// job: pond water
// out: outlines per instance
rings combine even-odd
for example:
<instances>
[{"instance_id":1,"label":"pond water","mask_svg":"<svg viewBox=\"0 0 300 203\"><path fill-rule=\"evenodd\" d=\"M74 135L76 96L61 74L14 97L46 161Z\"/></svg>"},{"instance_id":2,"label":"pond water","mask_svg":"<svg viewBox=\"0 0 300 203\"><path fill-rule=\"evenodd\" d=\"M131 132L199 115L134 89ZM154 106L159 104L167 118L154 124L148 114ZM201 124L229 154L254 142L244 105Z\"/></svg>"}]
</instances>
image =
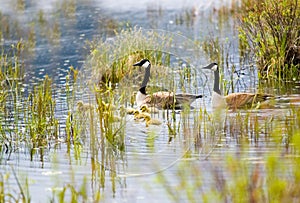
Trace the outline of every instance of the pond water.
<instances>
[{"instance_id":1,"label":"pond water","mask_svg":"<svg viewBox=\"0 0 300 203\"><path fill-rule=\"evenodd\" d=\"M198 194L203 194L217 184L215 179L223 174L226 179L226 157L232 155L246 161L250 169L254 168L256 164L263 163L266 156L272 154L279 157L290 153L289 148L285 148L287 129L283 129L279 136L270 136L272 130L276 130L281 123L292 123L295 109L284 103L278 108L236 112L230 112L220 120L215 120L210 104L212 74L208 72L203 73L199 68L211 62L209 57L202 50L199 57L190 56L192 66L194 71L193 80L197 82L190 91L207 95L202 99L197 100L193 105L194 109L189 112L176 112L172 124L175 129L179 129L176 136L172 135L168 126L170 112L162 111L154 117L161 120L163 125L146 127L144 122L135 122L132 115L125 116L125 150L114 150L112 146L103 148L100 134L97 130L94 139L90 133L82 134L80 149L73 146L70 152L62 140L50 144L41 163L38 152L30 161L30 152L25 146L18 148L11 154L2 153L0 169L3 178L8 173L6 189L18 194L19 188L19 180L26 194L28 188L32 202L50 202L54 193L66 187L70 189L66 193L68 201L71 197L71 186L75 187L77 191L84 187L90 202L99 193L102 202L171 202L204 201L196 198ZM31 51L22 56L25 69L24 87L26 91L39 82L47 75L54 80L54 96L56 100L56 115L59 120L63 134L68 111L65 91L69 67L73 66L81 71L88 71L89 50L87 40L99 39L114 40L114 30L137 26L147 30L162 30L174 33L176 44L190 44L186 49L194 49L191 42L218 39L223 46L222 51L227 53L230 67L234 66L240 73L232 78L231 69L223 69L223 75L226 80L234 79L233 89L229 84L227 89L238 91L257 90L256 67L248 68L254 61L240 59L238 47L238 34L234 20L229 17L224 20L219 19L215 10L225 5L231 5L231 1L211 1L207 3L178 0L174 1L126 0L112 2L107 0L21 1L1 0L0 11L12 25L8 33L2 33L1 44L8 50L12 43L16 43L23 32L28 37L31 29L35 29L35 44ZM87 101L95 101L88 87L78 92L78 98ZM175 50L171 66L176 66L181 58L188 61L187 50L185 54ZM185 187L194 187L197 180L205 187L194 188L192 198ZM296 98L300 87L294 85L290 92ZM213 122L225 124L209 130ZM299 101L293 104L299 108ZM85 118L87 122L97 122ZM15 170L17 178L12 174ZM82 79L88 79L88 74ZM175 77L177 82L181 79ZM217 112L217 118L221 112ZM264 171L263 165L260 170Z\"/></svg>"}]
</instances>

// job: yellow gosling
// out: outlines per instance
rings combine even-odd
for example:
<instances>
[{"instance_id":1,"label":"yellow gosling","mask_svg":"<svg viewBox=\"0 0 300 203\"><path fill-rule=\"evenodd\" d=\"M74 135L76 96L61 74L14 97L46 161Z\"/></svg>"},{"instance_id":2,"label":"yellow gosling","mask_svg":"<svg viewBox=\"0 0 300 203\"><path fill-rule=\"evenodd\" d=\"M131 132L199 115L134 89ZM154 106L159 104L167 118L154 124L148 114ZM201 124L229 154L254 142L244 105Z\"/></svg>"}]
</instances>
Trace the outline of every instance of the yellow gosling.
<instances>
[{"instance_id":1,"label":"yellow gosling","mask_svg":"<svg viewBox=\"0 0 300 203\"><path fill-rule=\"evenodd\" d=\"M143 104L140 108L140 109L143 113L147 112L145 113L153 113L154 114L159 113L159 110L155 107L149 107L145 104Z\"/></svg>"},{"instance_id":2,"label":"yellow gosling","mask_svg":"<svg viewBox=\"0 0 300 203\"><path fill-rule=\"evenodd\" d=\"M156 119L152 119L150 116L146 116L145 119L146 123L146 127L149 127L149 125L160 125L163 123L161 121Z\"/></svg>"},{"instance_id":3,"label":"yellow gosling","mask_svg":"<svg viewBox=\"0 0 300 203\"><path fill-rule=\"evenodd\" d=\"M135 110L134 115L134 120L146 119L144 118L148 116L150 117L150 114L148 113L144 113L140 112L137 110Z\"/></svg>"},{"instance_id":4,"label":"yellow gosling","mask_svg":"<svg viewBox=\"0 0 300 203\"><path fill-rule=\"evenodd\" d=\"M126 107L126 113L130 115L133 115L136 110L136 109L128 107L127 109Z\"/></svg>"},{"instance_id":5,"label":"yellow gosling","mask_svg":"<svg viewBox=\"0 0 300 203\"><path fill-rule=\"evenodd\" d=\"M274 109L275 107L275 101L273 100L265 100L267 101L257 102L257 103L255 108L258 109Z\"/></svg>"},{"instance_id":6,"label":"yellow gosling","mask_svg":"<svg viewBox=\"0 0 300 203\"><path fill-rule=\"evenodd\" d=\"M83 112L83 113L87 111L95 109L93 108L95 107L91 104L85 103L82 101L78 101L77 104L77 109L79 112Z\"/></svg>"}]
</instances>

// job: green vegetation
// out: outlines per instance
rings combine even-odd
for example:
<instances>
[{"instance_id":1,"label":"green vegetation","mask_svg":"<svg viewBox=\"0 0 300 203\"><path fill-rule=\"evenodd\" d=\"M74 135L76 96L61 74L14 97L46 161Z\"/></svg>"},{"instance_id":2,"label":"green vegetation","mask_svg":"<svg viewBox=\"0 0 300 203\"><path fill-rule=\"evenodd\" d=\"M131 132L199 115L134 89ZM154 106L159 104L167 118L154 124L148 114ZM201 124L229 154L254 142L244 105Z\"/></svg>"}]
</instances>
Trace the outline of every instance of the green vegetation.
<instances>
[{"instance_id":1,"label":"green vegetation","mask_svg":"<svg viewBox=\"0 0 300 203\"><path fill-rule=\"evenodd\" d=\"M259 71L259 78L264 79L274 79L286 81L295 81L300 79L300 42L299 37L300 23L299 19L300 13L300 2L297 0L262 0L244 0L242 3L242 8L240 14L240 42L242 51L249 49L254 53L257 58Z\"/></svg>"},{"instance_id":2,"label":"green vegetation","mask_svg":"<svg viewBox=\"0 0 300 203\"><path fill-rule=\"evenodd\" d=\"M28 102L28 109L25 118L26 127L25 132L25 136L28 135L30 136L30 143L28 143L30 146L31 156L31 160L33 160L33 155L35 154L36 150L40 151L40 159L43 163L43 158L44 154L43 152L46 147L47 150L48 140L54 139L58 139L58 121L55 117L55 102L52 97L52 93L51 80L46 76L42 84L34 88L33 93L29 94L27 104Z\"/></svg>"},{"instance_id":3,"label":"green vegetation","mask_svg":"<svg viewBox=\"0 0 300 203\"><path fill-rule=\"evenodd\" d=\"M265 118L260 118L256 112L239 112L236 114L228 114L224 124L220 129L219 122L213 122L214 118L205 111L200 111L198 117L199 131L190 133L186 132L185 137L193 137L197 134L197 141L200 153L199 160L184 160L179 162L175 170L176 178L170 178L169 173L157 173L157 181L164 186L171 200L175 202L181 202L186 199L190 202L282 202L286 202L299 201L300 197L298 191L300 186L299 179L299 153L300 141L299 143L300 112L300 108L293 108L284 116L277 114L265 114ZM230 144L230 140L239 146L240 150L236 153L226 152L223 157L213 157L214 151L220 155L225 147ZM265 145L275 144L272 151L268 153L260 153L259 150L265 141ZM248 147L255 144L257 147L253 153L257 155L249 157Z\"/></svg>"},{"instance_id":4,"label":"green vegetation","mask_svg":"<svg viewBox=\"0 0 300 203\"><path fill-rule=\"evenodd\" d=\"M99 81L100 84L117 83L126 75L130 75L133 71L132 64L142 58L149 58L153 64L161 64L168 65L170 60L168 55L163 58L163 50L170 46L172 42L172 38L170 36L161 34L161 33L153 31L143 31L142 29L135 28L127 30L123 30L115 35L114 41L110 43L97 40L98 41L93 41L88 44L91 51L91 55L90 57L88 66L92 67L92 80Z\"/></svg>"}]
</instances>

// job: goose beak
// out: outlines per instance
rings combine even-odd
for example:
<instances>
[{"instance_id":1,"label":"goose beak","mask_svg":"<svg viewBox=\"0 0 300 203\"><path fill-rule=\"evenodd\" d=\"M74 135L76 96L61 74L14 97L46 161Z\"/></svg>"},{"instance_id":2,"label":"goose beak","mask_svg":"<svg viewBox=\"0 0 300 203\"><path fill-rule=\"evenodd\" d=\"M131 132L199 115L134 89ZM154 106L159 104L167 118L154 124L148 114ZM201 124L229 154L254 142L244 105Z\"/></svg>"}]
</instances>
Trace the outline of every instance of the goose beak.
<instances>
[{"instance_id":1,"label":"goose beak","mask_svg":"<svg viewBox=\"0 0 300 203\"><path fill-rule=\"evenodd\" d=\"M217 63L213 63L209 64L209 65L202 68L203 69L210 69L214 71L218 70L217 69Z\"/></svg>"},{"instance_id":2,"label":"goose beak","mask_svg":"<svg viewBox=\"0 0 300 203\"><path fill-rule=\"evenodd\" d=\"M209 65L202 68L203 69L211 69L211 64Z\"/></svg>"},{"instance_id":3,"label":"goose beak","mask_svg":"<svg viewBox=\"0 0 300 203\"><path fill-rule=\"evenodd\" d=\"M144 66L142 67L146 68L150 65L150 61L147 59L142 59L141 61L137 62L134 64L132 65L135 66Z\"/></svg>"},{"instance_id":4,"label":"goose beak","mask_svg":"<svg viewBox=\"0 0 300 203\"><path fill-rule=\"evenodd\" d=\"M134 64L132 65L135 66L141 66L140 61Z\"/></svg>"}]
</instances>

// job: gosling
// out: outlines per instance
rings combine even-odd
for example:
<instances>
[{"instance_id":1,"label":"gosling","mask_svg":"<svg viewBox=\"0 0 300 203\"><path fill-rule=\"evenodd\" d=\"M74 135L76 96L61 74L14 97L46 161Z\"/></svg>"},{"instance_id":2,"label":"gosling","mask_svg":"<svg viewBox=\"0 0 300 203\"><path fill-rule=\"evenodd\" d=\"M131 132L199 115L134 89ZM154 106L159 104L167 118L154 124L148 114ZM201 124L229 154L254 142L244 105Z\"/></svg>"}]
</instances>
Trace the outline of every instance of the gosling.
<instances>
[{"instance_id":1,"label":"gosling","mask_svg":"<svg viewBox=\"0 0 300 203\"><path fill-rule=\"evenodd\" d=\"M146 119L144 118L149 116L150 118L150 114L145 112L143 113L144 112L139 112L137 109L134 113L134 120L137 120Z\"/></svg>"},{"instance_id":2,"label":"gosling","mask_svg":"<svg viewBox=\"0 0 300 203\"><path fill-rule=\"evenodd\" d=\"M159 120L155 119L151 119L151 117L149 116L145 116L145 118L144 118L146 123L146 127L149 127L149 125L160 125L163 123Z\"/></svg>"},{"instance_id":3,"label":"gosling","mask_svg":"<svg viewBox=\"0 0 300 203\"><path fill-rule=\"evenodd\" d=\"M143 113L147 112L145 113L153 113L154 114L159 113L159 110L155 107L148 107L147 104L143 104L140 108L140 109Z\"/></svg>"}]
</instances>

